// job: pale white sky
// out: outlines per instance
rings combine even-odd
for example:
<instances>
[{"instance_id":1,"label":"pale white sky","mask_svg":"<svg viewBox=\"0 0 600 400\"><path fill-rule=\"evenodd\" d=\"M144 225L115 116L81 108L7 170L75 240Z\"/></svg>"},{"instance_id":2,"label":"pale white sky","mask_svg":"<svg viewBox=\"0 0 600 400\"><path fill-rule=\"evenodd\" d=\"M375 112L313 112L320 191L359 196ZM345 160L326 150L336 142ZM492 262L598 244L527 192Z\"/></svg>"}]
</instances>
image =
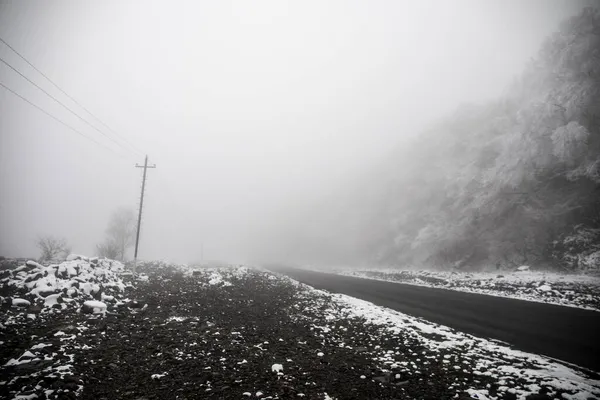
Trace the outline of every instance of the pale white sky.
<instances>
[{"instance_id":1,"label":"pale white sky","mask_svg":"<svg viewBox=\"0 0 600 400\"><path fill-rule=\"evenodd\" d=\"M51 1L0 1L0 35L60 86L159 165L149 172L140 257L165 258L183 262L198 259L202 242L207 257L243 262L267 253L273 224L302 204L327 194L389 153L390 149L464 102L478 102L498 96L563 19L576 12L580 2L566 0L354 1ZM132 166L144 158L117 147L56 104L0 62L0 81L81 131L113 148L117 155L83 139L0 87L0 254L10 256L38 256L34 238L45 233L66 237L78 253L91 254L102 240L110 212L121 205L137 208L141 171ZM70 102L0 42L0 56L86 118L85 112Z\"/></svg>"}]
</instances>

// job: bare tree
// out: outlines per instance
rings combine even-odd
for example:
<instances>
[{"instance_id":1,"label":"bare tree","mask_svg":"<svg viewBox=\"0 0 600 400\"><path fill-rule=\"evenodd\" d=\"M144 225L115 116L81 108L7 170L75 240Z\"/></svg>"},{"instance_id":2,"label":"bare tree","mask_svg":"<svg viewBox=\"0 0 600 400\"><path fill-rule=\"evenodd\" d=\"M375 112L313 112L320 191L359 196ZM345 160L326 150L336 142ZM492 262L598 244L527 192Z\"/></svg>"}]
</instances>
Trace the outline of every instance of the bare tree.
<instances>
[{"instance_id":1,"label":"bare tree","mask_svg":"<svg viewBox=\"0 0 600 400\"><path fill-rule=\"evenodd\" d=\"M112 213L106 233L107 233L107 239L103 245L110 247L115 247L117 251L116 259L124 261L127 250L133 245L135 234L135 214L132 208L119 208Z\"/></svg>"},{"instance_id":2,"label":"bare tree","mask_svg":"<svg viewBox=\"0 0 600 400\"><path fill-rule=\"evenodd\" d=\"M41 253L40 261L45 262L52 261L56 261L60 258L65 258L71 253L71 249L67 242L66 238L59 238L52 236L44 236L38 238L36 243L37 247L41 250L42 254Z\"/></svg>"},{"instance_id":3,"label":"bare tree","mask_svg":"<svg viewBox=\"0 0 600 400\"><path fill-rule=\"evenodd\" d=\"M106 258L114 260L119 258L120 254L120 250L118 244L114 241L109 238L105 240L105 242L100 244L96 246L97 248L97 255L100 257Z\"/></svg>"}]
</instances>

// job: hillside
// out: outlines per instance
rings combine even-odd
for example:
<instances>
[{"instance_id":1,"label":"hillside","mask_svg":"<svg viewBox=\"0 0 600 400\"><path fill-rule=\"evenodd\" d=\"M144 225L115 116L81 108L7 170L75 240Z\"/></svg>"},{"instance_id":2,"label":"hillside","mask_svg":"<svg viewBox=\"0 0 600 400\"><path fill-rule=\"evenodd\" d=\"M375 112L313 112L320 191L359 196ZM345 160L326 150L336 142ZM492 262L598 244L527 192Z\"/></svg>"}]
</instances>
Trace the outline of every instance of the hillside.
<instances>
[{"instance_id":1,"label":"hillside","mask_svg":"<svg viewBox=\"0 0 600 400\"><path fill-rule=\"evenodd\" d=\"M599 9L588 8L578 15L564 22L558 31L548 38L537 55L501 98L486 104L463 106L394 154L362 187L363 191L358 200L360 212L346 213L342 218L356 222L359 246L370 262L388 265L412 265L445 268L513 267L523 264L566 271L591 272L600 269L600 15Z\"/></svg>"}]
</instances>

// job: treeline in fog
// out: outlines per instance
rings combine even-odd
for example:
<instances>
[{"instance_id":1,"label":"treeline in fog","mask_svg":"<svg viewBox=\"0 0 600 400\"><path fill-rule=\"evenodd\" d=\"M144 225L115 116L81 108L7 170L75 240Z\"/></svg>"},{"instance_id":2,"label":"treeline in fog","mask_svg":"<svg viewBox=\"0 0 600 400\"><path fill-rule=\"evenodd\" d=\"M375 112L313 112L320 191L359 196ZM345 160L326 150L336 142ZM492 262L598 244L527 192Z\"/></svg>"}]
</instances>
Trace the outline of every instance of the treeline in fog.
<instances>
[{"instance_id":1,"label":"treeline in fog","mask_svg":"<svg viewBox=\"0 0 600 400\"><path fill-rule=\"evenodd\" d=\"M338 216L356 237L351 243L357 246L368 262L388 265L447 268L511 267L524 264L547 268L581 272L600 269L600 16L598 9L589 8L562 24L557 32L549 37L536 56L500 98L486 104L461 106L457 111L414 139L410 145L402 147L352 194L358 194Z\"/></svg>"},{"instance_id":2,"label":"treeline in fog","mask_svg":"<svg viewBox=\"0 0 600 400\"><path fill-rule=\"evenodd\" d=\"M456 113L421 135L387 167L394 172L385 183L386 190L376 206L381 212L370 221L369 249L374 259L386 263L425 263L437 266L472 266L486 263L511 265L534 263L569 269L599 268L600 263L600 14L597 9L588 8L578 16L568 20L547 41L535 58L502 98L488 104L461 107Z\"/></svg>"}]
</instances>

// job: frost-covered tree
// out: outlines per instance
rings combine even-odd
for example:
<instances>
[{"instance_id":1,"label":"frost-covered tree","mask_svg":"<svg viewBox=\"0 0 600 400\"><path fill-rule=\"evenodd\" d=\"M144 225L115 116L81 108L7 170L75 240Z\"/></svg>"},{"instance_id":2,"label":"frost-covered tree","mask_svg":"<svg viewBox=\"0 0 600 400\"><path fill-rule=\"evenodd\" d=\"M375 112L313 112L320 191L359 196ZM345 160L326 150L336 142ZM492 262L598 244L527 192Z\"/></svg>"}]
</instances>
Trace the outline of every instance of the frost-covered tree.
<instances>
[{"instance_id":1,"label":"frost-covered tree","mask_svg":"<svg viewBox=\"0 0 600 400\"><path fill-rule=\"evenodd\" d=\"M600 225L600 148L600 11L590 8L564 22L547 40L533 60L497 100L483 104L462 106L394 152L355 184L356 190L347 190L329 203L337 209L321 213L338 218L313 227L298 223L300 228L313 231L298 236L310 238L331 236L338 228L339 236L354 235L347 249L357 249L366 258L363 262L405 266L409 265L445 268L477 268L487 266L513 267L525 262L537 267L548 267L576 269L600 259L596 249L581 238L588 238ZM555 253L568 250L553 243L569 243L569 250L586 258L575 264Z\"/></svg>"},{"instance_id":2,"label":"frost-covered tree","mask_svg":"<svg viewBox=\"0 0 600 400\"><path fill-rule=\"evenodd\" d=\"M38 238L36 242L37 247L41 250L40 262L58 261L67 257L70 253L71 249L67 242L66 238L59 238L52 236L44 236Z\"/></svg>"},{"instance_id":3,"label":"frost-covered tree","mask_svg":"<svg viewBox=\"0 0 600 400\"><path fill-rule=\"evenodd\" d=\"M380 189L369 189L381 196L366 205L374 209L363 223L365 247L375 261L387 264L424 264L442 267L497 265L514 266L525 262L537 265L555 265L556 242L580 243L571 250L580 249L586 261L577 265L588 265L597 259L596 249L579 240L600 228L600 220L594 218L600 208L600 16L598 9L589 8L562 24L559 30L548 39L537 56L500 99L488 104L464 106L422 134L405 150L398 151L395 158L385 165L389 172L381 170Z\"/></svg>"},{"instance_id":4,"label":"frost-covered tree","mask_svg":"<svg viewBox=\"0 0 600 400\"><path fill-rule=\"evenodd\" d=\"M102 243L97 245L97 256L109 259L114 260L118 259L121 255L120 248L118 244L113 240L108 238Z\"/></svg>"},{"instance_id":5,"label":"frost-covered tree","mask_svg":"<svg viewBox=\"0 0 600 400\"><path fill-rule=\"evenodd\" d=\"M99 255L124 261L128 250L134 243L136 223L135 214L133 210L129 208L119 208L112 213L106 233L107 235L105 242L98 247L98 251L104 251L107 255L99 254Z\"/></svg>"}]
</instances>

